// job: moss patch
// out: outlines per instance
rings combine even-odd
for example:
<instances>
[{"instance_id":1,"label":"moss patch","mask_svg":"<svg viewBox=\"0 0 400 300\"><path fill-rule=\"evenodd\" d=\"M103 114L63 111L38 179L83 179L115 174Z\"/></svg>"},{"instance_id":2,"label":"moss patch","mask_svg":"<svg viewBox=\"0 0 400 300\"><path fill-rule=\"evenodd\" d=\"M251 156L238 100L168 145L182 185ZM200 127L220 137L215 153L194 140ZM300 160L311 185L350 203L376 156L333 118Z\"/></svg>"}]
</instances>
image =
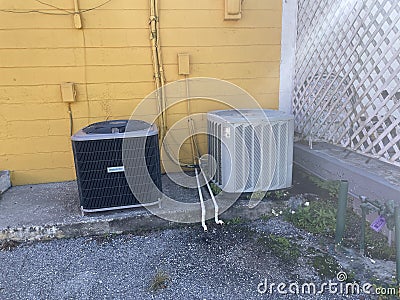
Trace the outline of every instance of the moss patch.
<instances>
[{"instance_id":1,"label":"moss patch","mask_svg":"<svg viewBox=\"0 0 400 300\"><path fill-rule=\"evenodd\" d=\"M236 217L231 219L226 221L226 224L229 225L238 225L243 223L245 221L240 217Z\"/></svg>"},{"instance_id":2,"label":"moss patch","mask_svg":"<svg viewBox=\"0 0 400 300\"><path fill-rule=\"evenodd\" d=\"M340 266L337 262L336 259L326 254L322 255L319 255L315 256L312 260L312 265L317 272L323 277L333 279L331 278L336 278L336 276L341 270Z\"/></svg>"},{"instance_id":3,"label":"moss patch","mask_svg":"<svg viewBox=\"0 0 400 300\"><path fill-rule=\"evenodd\" d=\"M335 180L335 181L330 180L326 180L326 181L314 176L310 175L309 176L309 180L313 183L318 187L322 189L326 190L331 197L337 197L339 190L340 185L340 181Z\"/></svg>"},{"instance_id":4,"label":"moss patch","mask_svg":"<svg viewBox=\"0 0 400 300\"><path fill-rule=\"evenodd\" d=\"M270 191L266 193L266 197L269 199L276 200L287 200L290 196L290 192L286 189L282 189L280 190Z\"/></svg>"},{"instance_id":5,"label":"moss patch","mask_svg":"<svg viewBox=\"0 0 400 300\"><path fill-rule=\"evenodd\" d=\"M163 289L167 288L168 282L170 281L170 277L165 271L159 270L157 272L152 279L149 286L149 290L153 292Z\"/></svg>"},{"instance_id":6,"label":"moss patch","mask_svg":"<svg viewBox=\"0 0 400 300\"><path fill-rule=\"evenodd\" d=\"M380 233L373 231L369 226L368 221L367 223L365 241L365 255L374 259L390 260L395 261L396 256L396 252L394 242L389 248L387 237ZM344 240L343 245L349 247L358 249L360 241L361 217L353 212L348 212L346 220L346 227Z\"/></svg>"},{"instance_id":7,"label":"moss patch","mask_svg":"<svg viewBox=\"0 0 400 300\"><path fill-rule=\"evenodd\" d=\"M269 249L274 255L284 260L292 262L296 261L302 255L297 245L293 243L289 240L287 238L274 235L270 234L271 235L257 238L257 242L265 248Z\"/></svg>"},{"instance_id":8,"label":"moss patch","mask_svg":"<svg viewBox=\"0 0 400 300\"><path fill-rule=\"evenodd\" d=\"M212 192L214 195L215 196L222 192L221 188L214 183L210 183L210 187Z\"/></svg>"},{"instance_id":9,"label":"moss patch","mask_svg":"<svg viewBox=\"0 0 400 300\"><path fill-rule=\"evenodd\" d=\"M286 210L284 214L284 219L297 227L313 233L319 234L323 234L329 236L334 236L335 229L336 223L336 209L332 202L322 200L310 202L309 206L302 207L297 211L293 213L292 211Z\"/></svg>"}]
</instances>

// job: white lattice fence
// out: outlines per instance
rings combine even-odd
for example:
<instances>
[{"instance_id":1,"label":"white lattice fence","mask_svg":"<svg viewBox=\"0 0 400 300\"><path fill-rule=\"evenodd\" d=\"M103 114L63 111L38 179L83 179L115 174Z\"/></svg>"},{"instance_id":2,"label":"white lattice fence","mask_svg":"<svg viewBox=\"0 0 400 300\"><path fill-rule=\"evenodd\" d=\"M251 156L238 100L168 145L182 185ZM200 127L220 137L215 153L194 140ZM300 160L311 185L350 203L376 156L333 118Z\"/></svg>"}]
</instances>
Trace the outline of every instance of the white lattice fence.
<instances>
[{"instance_id":1,"label":"white lattice fence","mask_svg":"<svg viewBox=\"0 0 400 300\"><path fill-rule=\"evenodd\" d=\"M400 1L396 0L298 0L298 25L296 57L295 84L293 107L296 130L306 138L331 142L400 166Z\"/></svg>"}]
</instances>

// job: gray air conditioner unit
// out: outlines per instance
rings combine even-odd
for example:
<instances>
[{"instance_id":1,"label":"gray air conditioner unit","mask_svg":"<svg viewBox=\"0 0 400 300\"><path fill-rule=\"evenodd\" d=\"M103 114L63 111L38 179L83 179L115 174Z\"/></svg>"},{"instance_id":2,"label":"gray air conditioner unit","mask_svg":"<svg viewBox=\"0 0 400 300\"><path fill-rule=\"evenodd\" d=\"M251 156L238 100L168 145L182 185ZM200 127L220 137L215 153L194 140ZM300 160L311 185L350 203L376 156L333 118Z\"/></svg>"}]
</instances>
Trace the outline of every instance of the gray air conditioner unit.
<instances>
[{"instance_id":1,"label":"gray air conditioner unit","mask_svg":"<svg viewBox=\"0 0 400 300\"><path fill-rule=\"evenodd\" d=\"M294 120L293 116L280 111L256 109L245 109L243 110L222 110L209 112L207 117L208 123L208 148L209 156L208 167L212 179L224 192L236 193L262 191L275 190L290 187L292 183Z\"/></svg>"}]
</instances>

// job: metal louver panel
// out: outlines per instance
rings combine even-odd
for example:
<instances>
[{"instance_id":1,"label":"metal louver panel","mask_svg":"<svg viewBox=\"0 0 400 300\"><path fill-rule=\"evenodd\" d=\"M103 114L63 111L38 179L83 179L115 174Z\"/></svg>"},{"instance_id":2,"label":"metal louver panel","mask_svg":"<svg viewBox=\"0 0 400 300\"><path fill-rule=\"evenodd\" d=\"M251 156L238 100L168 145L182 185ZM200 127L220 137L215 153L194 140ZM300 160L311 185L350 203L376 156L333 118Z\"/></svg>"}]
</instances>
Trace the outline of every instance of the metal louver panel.
<instances>
[{"instance_id":1,"label":"metal louver panel","mask_svg":"<svg viewBox=\"0 0 400 300\"><path fill-rule=\"evenodd\" d=\"M266 110L251 110L231 111L214 111L208 114L209 144L209 154L216 160L217 168L213 181L225 191L230 192L243 192L264 191L285 188L291 186L292 174L293 150L293 134L294 128L293 117L278 111Z\"/></svg>"}]
</instances>

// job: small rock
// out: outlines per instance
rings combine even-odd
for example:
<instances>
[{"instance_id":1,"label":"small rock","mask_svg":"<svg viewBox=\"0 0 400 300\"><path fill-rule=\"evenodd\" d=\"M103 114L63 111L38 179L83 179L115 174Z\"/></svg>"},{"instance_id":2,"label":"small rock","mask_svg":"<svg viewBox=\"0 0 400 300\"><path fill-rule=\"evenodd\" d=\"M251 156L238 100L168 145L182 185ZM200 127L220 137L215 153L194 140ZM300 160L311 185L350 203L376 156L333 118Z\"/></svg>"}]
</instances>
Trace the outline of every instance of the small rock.
<instances>
[{"instance_id":1,"label":"small rock","mask_svg":"<svg viewBox=\"0 0 400 300\"><path fill-rule=\"evenodd\" d=\"M288 203L288 208L292 211L297 211L303 204L307 200L301 195L297 195L289 198Z\"/></svg>"},{"instance_id":2,"label":"small rock","mask_svg":"<svg viewBox=\"0 0 400 300\"><path fill-rule=\"evenodd\" d=\"M376 261L371 258L369 258L371 262L371 263L375 264Z\"/></svg>"}]
</instances>

